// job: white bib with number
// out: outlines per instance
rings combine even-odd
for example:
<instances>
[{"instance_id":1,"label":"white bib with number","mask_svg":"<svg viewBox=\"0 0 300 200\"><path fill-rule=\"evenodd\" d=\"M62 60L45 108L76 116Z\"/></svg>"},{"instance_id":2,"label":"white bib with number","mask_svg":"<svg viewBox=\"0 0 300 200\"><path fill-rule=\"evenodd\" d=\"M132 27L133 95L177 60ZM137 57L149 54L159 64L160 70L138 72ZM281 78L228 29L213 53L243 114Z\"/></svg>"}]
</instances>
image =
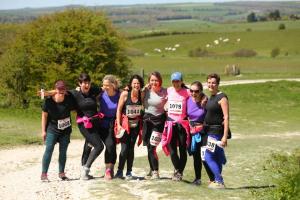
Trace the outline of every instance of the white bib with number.
<instances>
[{"instance_id":1,"label":"white bib with number","mask_svg":"<svg viewBox=\"0 0 300 200\"><path fill-rule=\"evenodd\" d=\"M201 157L202 161L205 161L205 157L206 149L208 149L204 146L202 146L201 149Z\"/></svg>"},{"instance_id":2,"label":"white bib with number","mask_svg":"<svg viewBox=\"0 0 300 200\"><path fill-rule=\"evenodd\" d=\"M168 105L168 111L169 113L178 114L182 114L183 106L183 105L182 101L175 101L169 100Z\"/></svg>"},{"instance_id":3,"label":"white bib with number","mask_svg":"<svg viewBox=\"0 0 300 200\"><path fill-rule=\"evenodd\" d=\"M207 143L206 147L209 151L214 152L217 145L217 140L213 138L208 136Z\"/></svg>"},{"instance_id":4,"label":"white bib with number","mask_svg":"<svg viewBox=\"0 0 300 200\"><path fill-rule=\"evenodd\" d=\"M63 130L71 126L71 122L70 117L64 119L58 120L58 128L59 130Z\"/></svg>"},{"instance_id":5,"label":"white bib with number","mask_svg":"<svg viewBox=\"0 0 300 200\"><path fill-rule=\"evenodd\" d=\"M150 138L150 144L154 146L158 146L161 141L162 137L162 133L155 131L153 131Z\"/></svg>"},{"instance_id":6,"label":"white bib with number","mask_svg":"<svg viewBox=\"0 0 300 200\"><path fill-rule=\"evenodd\" d=\"M126 116L131 117L129 118L134 118L139 116L141 115L142 105L127 105L126 108Z\"/></svg>"}]
</instances>

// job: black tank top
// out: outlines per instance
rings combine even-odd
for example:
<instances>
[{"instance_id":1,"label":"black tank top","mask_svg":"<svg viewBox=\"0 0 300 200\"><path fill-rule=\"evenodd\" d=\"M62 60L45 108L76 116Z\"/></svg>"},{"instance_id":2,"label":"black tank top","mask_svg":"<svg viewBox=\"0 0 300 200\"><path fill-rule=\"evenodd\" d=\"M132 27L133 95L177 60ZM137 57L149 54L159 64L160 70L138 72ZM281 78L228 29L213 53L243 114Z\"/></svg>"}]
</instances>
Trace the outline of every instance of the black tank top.
<instances>
[{"instance_id":1,"label":"black tank top","mask_svg":"<svg viewBox=\"0 0 300 200\"><path fill-rule=\"evenodd\" d=\"M138 97L138 101L134 103L131 98L131 91L132 93L131 89L128 93L127 100L126 100L122 110L122 113L126 115L129 118L135 118L141 116L142 106L141 95L140 91Z\"/></svg>"},{"instance_id":2,"label":"black tank top","mask_svg":"<svg viewBox=\"0 0 300 200\"><path fill-rule=\"evenodd\" d=\"M218 102L224 97L228 99L225 93L219 92L218 94L214 95L213 95L209 98L205 108L206 108L207 112L204 120L205 124L210 125L222 125L222 124L224 120L223 116L224 117L222 109Z\"/></svg>"}]
</instances>

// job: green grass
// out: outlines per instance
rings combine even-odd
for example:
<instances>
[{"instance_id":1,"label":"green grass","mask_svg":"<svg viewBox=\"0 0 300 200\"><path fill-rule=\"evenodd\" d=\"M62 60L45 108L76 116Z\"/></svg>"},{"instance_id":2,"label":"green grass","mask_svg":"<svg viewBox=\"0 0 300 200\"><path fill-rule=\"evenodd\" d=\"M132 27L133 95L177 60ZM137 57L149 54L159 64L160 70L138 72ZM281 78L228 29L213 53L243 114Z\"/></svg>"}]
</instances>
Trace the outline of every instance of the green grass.
<instances>
[{"instance_id":1,"label":"green grass","mask_svg":"<svg viewBox=\"0 0 300 200\"><path fill-rule=\"evenodd\" d=\"M261 31L271 31L278 30L279 23L284 23L287 30L299 29L300 25L300 21L274 21L264 22L250 23L244 22L236 23L216 23L210 22L194 19L188 20L174 20L162 21L149 26L147 23L147 26L140 25L137 27L129 27L125 26L125 27L120 26L121 33L122 32L129 36L137 35L141 35L154 32L172 32L176 31L183 32L211 32L215 33L234 32L245 32L250 29L252 32Z\"/></svg>"},{"instance_id":2,"label":"green grass","mask_svg":"<svg viewBox=\"0 0 300 200\"><path fill-rule=\"evenodd\" d=\"M38 144L42 144L41 131L41 109L37 108L22 109L6 108L0 108L0 147L10 147L15 145ZM73 129L72 138L82 138L76 126L73 122ZM73 120L74 123L74 117Z\"/></svg>"},{"instance_id":3,"label":"green grass","mask_svg":"<svg viewBox=\"0 0 300 200\"><path fill-rule=\"evenodd\" d=\"M221 88L226 94L227 92L230 101L231 125L233 132L237 132L243 134L249 133L254 134L270 134L288 132L294 132L300 130L300 124L298 123L300 115L300 82L292 82L282 81L280 82L271 82L263 84L252 84L228 86Z\"/></svg>"},{"instance_id":4,"label":"green grass","mask_svg":"<svg viewBox=\"0 0 300 200\"><path fill-rule=\"evenodd\" d=\"M128 43L132 48L140 50L146 56L131 57L134 71L139 71L142 67L147 74L153 70L157 70L164 74L170 74L175 71L180 71L187 75L200 75L215 72L223 74L226 65L235 65L239 67L242 73L250 77L289 77L299 77L300 71L300 46L295 44L300 43L300 39L298 36L300 33L300 28L296 29L288 29L283 31L275 30L268 30L248 32L205 32L197 34L177 35L173 35L145 38L132 40ZM232 54L239 49L251 49L257 52L257 56L249 58L241 58L233 57ZM199 47L208 50L212 56L193 58L188 56L188 52ZM217 46L206 48L206 44L211 44L220 37L225 38L229 38L229 43L222 42ZM275 58L271 58L270 53L273 48L280 48L280 55ZM165 47L174 47L175 44L180 44L176 51L165 51ZM154 51L156 47L163 51L160 53ZM237 38L242 39L238 44Z\"/></svg>"}]
</instances>

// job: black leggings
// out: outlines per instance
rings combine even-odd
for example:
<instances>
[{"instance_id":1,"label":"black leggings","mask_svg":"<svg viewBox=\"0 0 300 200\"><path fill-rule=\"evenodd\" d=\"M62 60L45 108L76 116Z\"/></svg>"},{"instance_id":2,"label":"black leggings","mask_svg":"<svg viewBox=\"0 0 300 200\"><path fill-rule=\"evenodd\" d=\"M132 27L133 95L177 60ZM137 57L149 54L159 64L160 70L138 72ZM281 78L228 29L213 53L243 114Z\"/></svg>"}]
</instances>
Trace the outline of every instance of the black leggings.
<instances>
[{"instance_id":1,"label":"black leggings","mask_svg":"<svg viewBox=\"0 0 300 200\"><path fill-rule=\"evenodd\" d=\"M165 119L163 117L161 120L161 123L157 123L157 125L154 125L153 122L149 121L150 120L145 120L143 126L143 137L144 145L148 146L147 147L148 153L148 159L151 171L158 171L159 167L159 163L157 154L156 149L157 149L156 146L151 145L150 142L150 138L153 130L154 131L163 132Z\"/></svg>"},{"instance_id":2,"label":"black leggings","mask_svg":"<svg viewBox=\"0 0 300 200\"><path fill-rule=\"evenodd\" d=\"M137 128L131 128L130 130L130 134L127 134L127 132L125 132L123 137L121 139L121 150L119 156L119 161L118 170L123 171L125 164L126 160L127 162L127 172L131 172L132 170L133 163L134 159L134 151L135 143L137 139L139 130L139 127L135 127Z\"/></svg>"},{"instance_id":3,"label":"black leggings","mask_svg":"<svg viewBox=\"0 0 300 200\"><path fill-rule=\"evenodd\" d=\"M187 137L185 129L180 124L176 123L173 127L172 136L170 144L168 145L170 152L171 160L175 170L177 170L182 174L186 165L187 159L187 154L186 141ZM179 146L179 151L180 157L178 156L177 147L177 142Z\"/></svg>"},{"instance_id":4,"label":"black leggings","mask_svg":"<svg viewBox=\"0 0 300 200\"><path fill-rule=\"evenodd\" d=\"M209 177L210 181L214 181L214 176L211 170L208 166L206 162L201 160L201 146L205 146L207 141L207 135L203 136L202 135L202 139L200 143L197 143L196 150L193 154L194 168L195 174L195 178L197 179L201 179L202 164L202 162L204 166Z\"/></svg>"},{"instance_id":5,"label":"black leggings","mask_svg":"<svg viewBox=\"0 0 300 200\"><path fill-rule=\"evenodd\" d=\"M84 166L88 168L90 168L95 159L100 155L104 148L103 142L98 131L98 126L93 124L93 127L90 129L86 129L83 124L78 124L79 129L81 133L85 138L85 142L83 150L82 158L81 163L82 161L82 166Z\"/></svg>"},{"instance_id":6,"label":"black leggings","mask_svg":"<svg viewBox=\"0 0 300 200\"><path fill-rule=\"evenodd\" d=\"M110 128L102 128L101 126L101 137L104 142L105 146L105 164L109 164L110 163L115 164L117 156L116 153L116 142L115 140L113 126L110 126Z\"/></svg>"}]
</instances>

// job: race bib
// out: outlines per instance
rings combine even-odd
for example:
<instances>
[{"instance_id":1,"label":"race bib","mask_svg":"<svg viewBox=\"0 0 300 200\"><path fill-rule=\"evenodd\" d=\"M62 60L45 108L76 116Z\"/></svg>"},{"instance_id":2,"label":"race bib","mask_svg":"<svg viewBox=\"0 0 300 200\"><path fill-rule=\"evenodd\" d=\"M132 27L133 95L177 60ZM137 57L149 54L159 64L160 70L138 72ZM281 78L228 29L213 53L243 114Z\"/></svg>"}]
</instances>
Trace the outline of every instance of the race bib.
<instances>
[{"instance_id":1,"label":"race bib","mask_svg":"<svg viewBox=\"0 0 300 200\"><path fill-rule=\"evenodd\" d=\"M206 149L208 149L204 146L202 147L201 148L201 157L202 161L205 161L205 157Z\"/></svg>"},{"instance_id":2,"label":"race bib","mask_svg":"<svg viewBox=\"0 0 300 200\"><path fill-rule=\"evenodd\" d=\"M183 106L183 105L182 101L174 101L170 100L168 106L168 111L169 113L178 114L182 114Z\"/></svg>"},{"instance_id":3,"label":"race bib","mask_svg":"<svg viewBox=\"0 0 300 200\"><path fill-rule=\"evenodd\" d=\"M58 128L59 130L63 130L71 126L71 122L70 117L64 119L58 120Z\"/></svg>"},{"instance_id":4,"label":"race bib","mask_svg":"<svg viewBox=\"0 0 300 200\"><path fill-rule=\"evenodd\" d=\"M161 141L162 135L162 133L155 131L153 131L150 138L150 144L154 146L158 146Z\"/></svg>"},{"instance_id":5,"label":"race bib","mask_svg":"<svg viewBox=\"0 0 300 200\"><path fill-rule=\"evenodd\" d=\"M142 105L127 105L126 108L126 116L131 117L129 118L134 118L139 116L141 115Z\"/></svg>"},{"instance_id":6,"label":"race bib","mask_svg":"<svg viewBox=\"0 0 300 200\"><path fill-rule=\"evenodd\" d=\"M207 143L206 147L209 151L214 152L217 145L217 140L211 137L208 137L207 142Z\"/></svg>"}]
</instances>

